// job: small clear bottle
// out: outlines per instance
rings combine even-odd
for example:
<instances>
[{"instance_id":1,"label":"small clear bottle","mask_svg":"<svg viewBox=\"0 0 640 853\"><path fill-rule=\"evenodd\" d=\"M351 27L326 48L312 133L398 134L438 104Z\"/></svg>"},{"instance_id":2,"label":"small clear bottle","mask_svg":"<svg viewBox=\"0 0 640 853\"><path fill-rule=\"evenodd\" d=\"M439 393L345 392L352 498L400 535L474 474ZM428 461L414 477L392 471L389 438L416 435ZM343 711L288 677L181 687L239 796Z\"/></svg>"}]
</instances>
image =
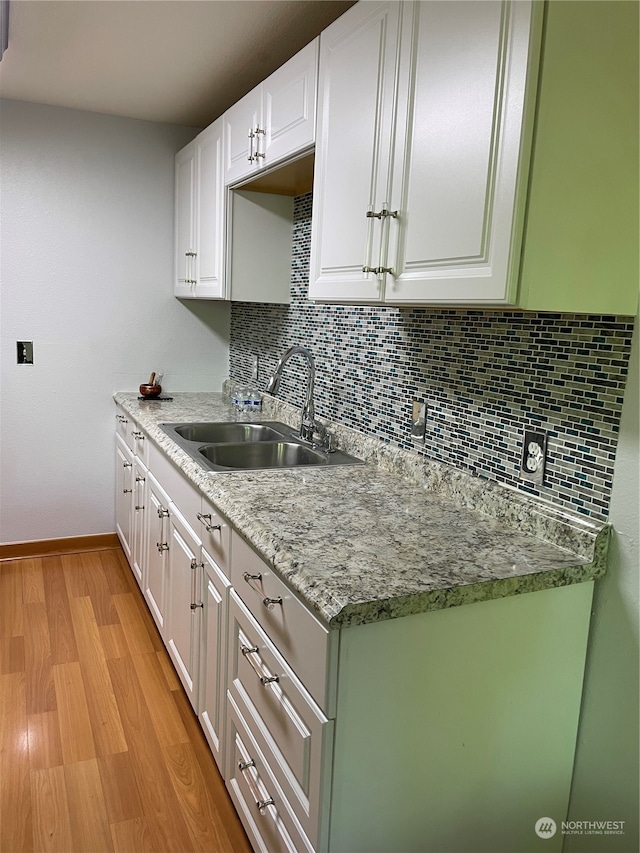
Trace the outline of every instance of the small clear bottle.
<instances>
[{"instance_id":1,"label":"small clear bottle","mask_svg":"<svg viewBox=\"0 0 640 853\"><path fill-rule=\"evenodd\" d=\"M259 356L255 355L253 363L251 382L246 386L247 392L245 396L245 412L252 417L259 417L262 409L262 394L259 388Z\"/></svg>"}]
</instances>

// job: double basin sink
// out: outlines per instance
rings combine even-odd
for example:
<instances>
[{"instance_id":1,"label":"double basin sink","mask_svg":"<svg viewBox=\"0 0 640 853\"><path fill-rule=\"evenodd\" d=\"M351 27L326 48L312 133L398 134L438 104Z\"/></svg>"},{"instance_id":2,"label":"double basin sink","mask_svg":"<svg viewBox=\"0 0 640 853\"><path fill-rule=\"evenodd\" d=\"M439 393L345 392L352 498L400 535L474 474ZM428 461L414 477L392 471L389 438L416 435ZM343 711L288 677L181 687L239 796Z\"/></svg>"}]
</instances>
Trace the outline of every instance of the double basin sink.
<instances>
[{"instance_id":1,"label":"double basin sink","mask_svg":"<svg viewBox=\"0 0 640 853\"><path fill-rule=\"evenodd\" d=\"M230 471L354 464L360 463L360 460L341 451L327 452L300 439L295 429L283 423L271 421L251 422L168 423L159 425L163 431L205 469L213 471Z\"/></svg>"}]
</instances>

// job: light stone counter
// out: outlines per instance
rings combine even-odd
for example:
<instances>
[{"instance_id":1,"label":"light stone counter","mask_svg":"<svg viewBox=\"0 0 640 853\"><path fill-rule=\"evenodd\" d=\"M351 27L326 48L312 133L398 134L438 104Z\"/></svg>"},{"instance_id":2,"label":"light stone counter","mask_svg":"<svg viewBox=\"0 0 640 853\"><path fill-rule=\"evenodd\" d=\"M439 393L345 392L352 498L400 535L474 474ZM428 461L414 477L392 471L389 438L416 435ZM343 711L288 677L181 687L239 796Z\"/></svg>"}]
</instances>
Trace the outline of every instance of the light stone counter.
<instances>
[{"instance_id":1,"label":"light stone counter","mask_svg":"<svg viewBox=\"0 0 640 853\"><path fill-rule=\"evenodd\" d=\"M134 393L117 393L114 399L187 477L324 622L332 629L596 579L605 573L609 526L579 518L500 486L373 439L337 424L328 424L336 433L338 447L368 461L362 466L313 467L249 472L206 472L156 425L163 422L224 421L239 419L224 395L211 393L176 393L172 402L140 401ZM261 418L297 425L297 409L266 396Z\"/></svg>"}]
</instances>

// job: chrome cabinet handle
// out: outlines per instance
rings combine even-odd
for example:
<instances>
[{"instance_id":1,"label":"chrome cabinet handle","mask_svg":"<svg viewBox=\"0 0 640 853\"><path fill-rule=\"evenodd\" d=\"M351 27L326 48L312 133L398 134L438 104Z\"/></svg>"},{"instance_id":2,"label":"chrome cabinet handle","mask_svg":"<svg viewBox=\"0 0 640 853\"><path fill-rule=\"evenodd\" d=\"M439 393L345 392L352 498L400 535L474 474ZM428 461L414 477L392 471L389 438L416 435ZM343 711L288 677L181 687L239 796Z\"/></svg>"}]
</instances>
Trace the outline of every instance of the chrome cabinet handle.
<instances>
[{"instance_id":1,"label":"chrome cabinet handle","mask_svg":"<svg viewBox=\"0 0 640 853\"><path fill-rule=\"evenodd\" d=\"M160 505L157 509L157 513L158 517L162 519L162 518L169 517L169 510L164 508Z\"/></svg>"},{"instance_id":2,"label":"chrome cabinet handle","mask_svg":"<svg viewBox=\"0 0 640 853\"><path fill-rule=\"evenodd\" d=\"M145 481L145 477L143 477L139 476L135 478L136 482L143 482Z\"/></svg>"},{"instance_id":3,"label":"chrome cabinet handle","mask_svg":"<svg viewBox=\"0 0 640 853\"><path fill-rule=\"evenodd\" d=\"M185 268L185 284L197 284L196 280L192 278L193 272L193 259L197 257L197 253L190 250L190 251L185 252L186 261Z\"/></svg>"},{"instance_id":4,"label":"chrome cabinet handle","mask_svg":"<svg viewBox=\"0 0 640 853\"><path fill-rule=\"evenodd\" d=\"M157 549L161 554L164 550L165 551L169 550L169 546L168 543L161 543L157 542L156 545Z\"/></svg>"},{"instance_id":5,"label":"chrome cabinet handle","mask_svg":"<svg viewBox=\"0 0 640 853\"><path fill-rule=\"evenodd\" d=\"M130 489L123 489L123 494L133 493L131 492L134 490Z\"/></svg>"},{"instance_id":6,"label":"chrome cabinet handle","mask_svg":"<svg viewBox=\"0 0 640 853\"><path fill-rule=\"evenodd\" d=\"M190 606L191 611L195 611L196 609L204 606L202 602L196 602L197 592L197 575L196 571L199 566L204 570L204 564L198 564L195 558L191 560L190 566L192 571L192 599Z\"/></svg>"},{"instance_id":7,"label":"chrome cabinet handle","mask_svg":"<svg viewBox=\"0 0 640 853\"><path fill-rule=\"evenodd\" d=\"M250 768L255 768L255 762L252 758L247 761L238 761L238 769L242 774L248 786L255 801L256 806L262 814L264 809L268 806L274 805L274 799L268 796L266 799L261 799L260 794L256 786L252 775L245 772Z\"/></svg>"},{"instance_id":8,"label":"chrome cabinet handle","mask_svg":"<svg viewBox=\"0 0 640 853\"><path fill-rule=\"evenodd\" d=\"M253 140L255 136L253 129L250 129L248 134L249 144L249 154L248 158L247 158L249 162L253 162L255 158L253 152Z\"/></svg>"},{"instance_id":9,"label":"chrome cabinet handle","mask_svg":"<svg viewBox=\"0 0 640 853\"><path fill-rule=\"evenodd\" d=\"M390 217L393 218L398 218L398 211L390 211L384 207L380 212L376 213L372 211L366 211L366 218L372 218L381 219Z\"/></svg>"},{"instance_id":10,"label":"chrome cabinet handle","mask_svg":"<svg viewBox=\"0 0 640 853\"><path fill-rule=\"evenodd\" d=\"M124 462L122 467L124 468L128 468L132 467L132 463L128 462Z\"/></svg>"},{"instance_id":11,"label":"chrome cabinet handle","mask_svg":"<svg viewBox=\"0 0 640 853\"><path fill-rule=\"evenodd\" d=\"M259 647L250 647L242 645L241 652L248 662L263 686L265 686L270 683L279 682L279 676L264 676L259 666L250 655L259 654Z\"/></svg>"},{"instance_id":12,"label":"chrome cabinet handle","mask_svg":"<svg viewBox=\"0 0 640 853\"><path fill-rule=\"evenodd\" d=\"M221 530L221 524L211 524L212 518L211 514L205 514L197 513L197 519L204 524L207 532L210 532L216 530Z\"/></svg>"},{"instance_id":13,"label":"chrome cabinet handle","mask_svg":"<svg viewBox=\"0 0 640 853\"><path fill-rule=\"evenodd\" d=\"M136 511L144 510L144 505L137 505L134 507Z\"/></svg>"},{"instance_id":14,"label":"chrome cabinet handle","mask_svg":"<svg viewBox=\"0 0 640 853\"><path fill-rule=\"evenodd\" d=\"M262 598L262 604L268 609L272 610L275 604L282 606L283 602L282 597L275 598L263 597L263 590L252 583L252 580L262 581L262 576L260 573L256 574L252 574L248 572L244 572L243 577L244 581L249 585L251 589L259 594Z\"/></svg>"},{"instance_id":15,"label":"chrome cabinet handle","mask_svg":"<svg viewBox=\"0 0 640 853\"><path fill-rule=\"evenodd\" d=\"M266 129L261 129L258 125L255 130L256 144L256 152L254 158L257 160L261 158L264 159L266 154L259 151L259 144L258 135L266 135Z\"/></svg>"}]
</instances>

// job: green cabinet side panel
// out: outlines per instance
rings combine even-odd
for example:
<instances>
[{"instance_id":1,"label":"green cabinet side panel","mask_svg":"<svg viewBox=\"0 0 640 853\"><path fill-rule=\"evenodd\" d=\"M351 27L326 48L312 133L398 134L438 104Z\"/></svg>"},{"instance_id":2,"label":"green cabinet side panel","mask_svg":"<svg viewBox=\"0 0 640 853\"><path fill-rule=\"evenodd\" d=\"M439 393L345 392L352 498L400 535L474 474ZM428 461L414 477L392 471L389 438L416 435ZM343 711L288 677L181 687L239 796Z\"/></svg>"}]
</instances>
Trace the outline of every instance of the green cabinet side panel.
<instances>
[{"instance_id":1,"label":"green cabinet side panel","mask_svg":"<svg viewBox=\"0 0 640 853\"><path fill-rule=\"evenodd\" d=\"M582 688L593 586L590 582L343 629L340 639L329 853L561 853L563 837L559 831L553 838L539 838L534 831L538 818L566 819Z\"/></svg>"},{"instance_id":2,"label":"green cabinet side panel","mask_svg":"<svg viewBox=\"0 0 640 853\"><path fill-rule=\"evenodd\" d=\"M537 114L521 272L519 306L527 310L635 315L638 307L639 265L638 128L639 124L638 3L621 0L550 0L547 6Z\"/></svg>"}]
</instances>

